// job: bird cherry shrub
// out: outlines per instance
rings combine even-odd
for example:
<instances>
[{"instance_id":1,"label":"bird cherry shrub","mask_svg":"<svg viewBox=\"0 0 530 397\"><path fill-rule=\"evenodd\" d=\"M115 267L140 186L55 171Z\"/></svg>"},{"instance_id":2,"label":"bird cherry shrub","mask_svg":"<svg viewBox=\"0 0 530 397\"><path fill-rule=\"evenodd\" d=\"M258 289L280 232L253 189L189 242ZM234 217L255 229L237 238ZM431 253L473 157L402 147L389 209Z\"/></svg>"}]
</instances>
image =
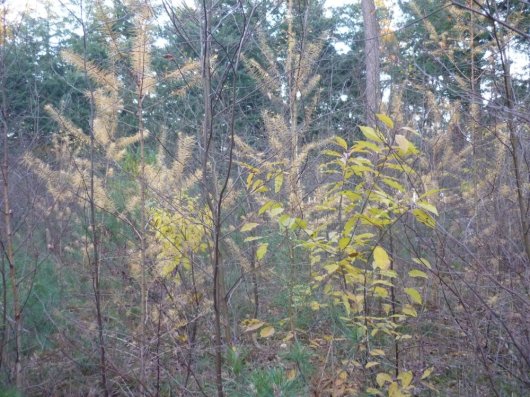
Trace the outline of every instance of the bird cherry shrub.
<instances>
[{"instance_id":1,"label":"bird cherry shrub","mask_svg":"<svg viewBox=\"0 0 530 397\"><path fill-rule=\"evenodd\" d=\"M277 343L280 349L291 343L304 343L321 354L316 354L323 370L313 372L312 387L321 392L333 390L336 395L350 395L364 390L368 394L395 397L412 395L422 389L434 387L427 380L434 368L409 369L400 352L415 339L413 325L419 314L425 310L422 292L428 280L431 265L427 259L419 257L398 258L405 247L396 248L394 241L399 239L399 232L406 224L434 229L437 210L427 199L436 191L424 192L421 186L421 172L415 168L420 153L414 144L396 128L388 116L379 113L378 117L384 130L365 126L360 127L363 138L350 145L343 138L335 137L331 145L318 153L325 159L319 166L320 185L315 188L313 198L305 197L299 208L293 208L288 197L281 195L282 168L261 170L259 164L240 163L247 172L247 189L261 205L256 214L247 214L240 230L248 244L257 244L256 258L267 271L267 256L274 262L288 263L291 275L286 283L288 299L284 305L286 317L275 320L247 318L240 324L244 332L253 333L269 343ZM287 378L294 380L303 374L287 367ZM300 320L305 314L313 318L311 324ZM332 375L326 380L323 375L326 367ZM288 242L289 249L281 249Z\"/></svg>"}]
</instances>

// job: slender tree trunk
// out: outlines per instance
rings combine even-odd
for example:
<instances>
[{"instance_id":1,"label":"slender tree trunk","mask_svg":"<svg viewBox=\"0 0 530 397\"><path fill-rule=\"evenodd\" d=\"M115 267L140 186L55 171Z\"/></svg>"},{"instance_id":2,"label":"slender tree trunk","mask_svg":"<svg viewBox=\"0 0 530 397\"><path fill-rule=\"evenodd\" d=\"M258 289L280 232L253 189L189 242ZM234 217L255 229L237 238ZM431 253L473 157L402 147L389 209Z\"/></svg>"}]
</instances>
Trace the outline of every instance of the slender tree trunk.
<instances>
[{"instance_id":1,"label":"slender tree trunk","mask_svg":"<svg viewBox=\"0 0 530 397\"><path fill-rule=\"evenodd\" d=\"M2 242L2 251L0 254L0 271L2 290L2 318L0 326L0 371L3 364L4 352L4 348L6 339L7 331L7 293L7 283L5 261L4 247Z\"/></svg>"},{"instance_id":2,"label":"slender tree trunk","mask_svg":"<svg viewBox=\"0 0 530 397\"><path fill-rule=\"evenodd\" d=\"M4 117L4 106L2 110L3 115L2 126L2 131L4 147L2 168L3 190L3 196L4 206L3 210L4 220L4 227L5 255L7 259L9 270L9 279L11 284L13 304L14 324L15 356L14 375L16 388L21 391L22 383L21 350L21 335L22 327L21 308L19 303L18 286L18 279L16 273L12 224L12 210L10 205L9 190L8 135L7 124Z\"/></svg>"},{"instance_id":3,"label":"slender tree trunk","mask_svg":"<svg viewBox=\"0 0 530 397\"><path fill-rule=\"evenodd\" d=\"M395 375L397 379L400 369L400 357L399 342L397 338L394 341L394 357ZM391 255L390 270L394 272L395 265L396 251L395 253L393 238L392 229L390 229L388 235L389 233L389 243ZM395 286L391 284L390 288L391 296L391 313L393 317L397 314L396 301Z\"/></svg>"},{"instance_id":4,"label":"slender tree trunk","mask_svg":"<svg viewBox=\"0 0 530 397\"><path fill-rule=\"evenodd\" d=\"M83 35L83 47L84 77L89 87L89 103L90 109L89 124L90 146L90 176L88 196L89 200L89 216L90 230L92 242L92 260L89 259L92 269L92 279L96 311L97 328L98 332L100 381L104 396L109 397L107 378L106 349L105 346L103 318L101 300L101 292L100 279L101 263L99 253L99 236L96 219L95 186L95 159L96 145L94 133L95 105L94 91L87 72L87 33L84 18L83 2L81 2L81 14L80 21L82 25Z\"/></svg>"},{"instance_id":5,"label":"slender tree trunk","mask_svg":"<svg viewBox=\"0 0 530 397\"><path fill-rule=\"evenodd\" d=\"M361 3L364 28L364 39L365 61L366 72L365 89L365 113L366 123L371 126L376 126L376 119L375 114L379 112L381 99L380 88L380 59L379 36L379 26L376 15L374 0L362 0Z\"/></svg>"},{"instance_id":6,"label":"slender tree trunk","mask_svg":"<svg viewBox=\"0 0 530 397\"><path fill-rule=\"evenodd\" d=\"M147 306L147 281L146 277L147 267L145 230L146 222L146 210L145 206L146 200L145 161L145 141L143 121L142 117L143 113L142 105L143 99L142 86L139 90L138 107L138 125L140 132L140 219L140 227L139 232L142 267L141 274L141 321L140 330L141 334L140 339L140 376L143 394L147 391L145 389L146 373L145 363Z\"/></svg>"},{"instance_id":7,"label":"slender tree trunk","mask_svg":"<svg viewBox=\"0 0 530 397\"><path fill-rule=\"evenodd\" d=\"M2 369L2 365L4 362L4 347L6 342L7 330L7 289L6 266L4 245L2 242L2 251L0 254L1 257L0 260L2 283L2 322L0 325L0 370Z\"/></svg>"},{"instance_id":8,"label":"slender tree trunk","mask_svg":"<svg viewBox=\"0 0 530 397\"><path fill-rule=\"evenodd\" d=\"M139 230L141 262L141 302L140 347L140 379L142 395L146 395L146 336L147 306L148 302L147 295L147 266L145 229L146 225L146 190L145 167L145 140L143 116L143 101L146 94L146 73L150 65L146 65L147 44L146 31L136 33L141 35L141 39L137 44L138 48L132 49L138 52L138 56L140 60L137 66L139 70L133 70L137 79L137 122L140 135L140 226ZM139 22L139 29L147 29L144 19Z\"/></svg>"},{"instance_id":9,"label":"slender tree trunk","mask_svg":"<svg viewBox=\"0 0 530 397\"><path fill-rule=\"evenodd\" d=\"M526 256L527 264L530 265L530 223L529 219L530 204L524 193L525 175L528 175L528 169L524 170L524 163L522 159L523 156L521 152L523 150L517 130L517 125L514 119L514 110L516 102L515 95L513 91L509 60L506 53L503 38L496 26L496 22L492 22L494 35L501 59L503 74L503 82L505 94L505 104L507 108L507 124L509 132L510 148L510 154L512 159L516 188L517 201L520 220L521 235L521 239Z\"/></svg>"},{"instance_id":10,"label":"slender tree trunk","mask_svg":"<svg viewBox=\"0 0 530 397\"><path fill-rule=\"evenodd\" d=\"M475 39L475 33L474 29L475 21L475 14L471 12L470 19L470 70L471 100L469 105L471 118L470 123L470 129L472 145L473 182L474 215L477 219L475 223L475 232L477 237L481 229L479 211L478 185L479 183L478 177L477 156L478 140L477 125L480 109L478 104L479 94L477 87L476 80L475 47L474 43ZM469 5L472 6L472 0L469 0Z\"/></svg>"},{"instance_id":11,"label":"slender tree trunk","mask_svg":"<svg viewBox=\"0 0 530 397\"><path fill-rule=\"evenodd\" d=\"M293 27L293 0L289 0L287 12L288 46L287 59L286 61L289 93L289 124L291 139L290 161L294 162L296 158L298 150L298 138L297 105L296 101L299 90L298 86L299 64L295 64L295 43L296 45L295 35ZM294 192L295 187L291 186Z\"/></svg>"},{"instance_id":12,"label":"slender tree trunk","mask_svg":"<svg viewBox=\"0 0 530 397\"><path fill-rule=\"evenodd\" d=\"M252 245L250 265L251 273L252 286L253 290L254 306L254 318L258 318L259 312L259 287L257 271L256 264L256 249L254 245Z\"/></svg>"},{"instance_id":13,"label":"slender tree trunk","mask_svg":"<svg viewBox=\"0 0 530 397\"><path fill-rule=\"evenodd\" d=\"M225 329L227 333L226 338L229 343L230 334L228 324L228 312L223 263L221 257L220 247L222 240L222 214L224 199L227 194L233 162L233 156L235 129L235 114L237 103L237 72L241 55L242 47L248 31L248 22L254 13L255 7L250 8L249 17L245 21L237 47L233 55L229 60L229 65L220 80L219 85L225 84L227 76L232 73L231 102L228 107L230 114L230 118L228 122L229 143L226 173L223 179L219 180L221 187L217 186L218 180L216 170L209 162L214 138L213 111L214 97L219 99L221 90L214 93L212 87L211 53L212 37L212 0L202 0L201 56L202 68L202 82L204 106L204 116L202 132L203 157L202 161L203 181L203 197L209 207L212 218L212 230L213 252L212 258L213 272L213 302L215 318L214 334L215 344L215 368L217 393L218 397L224 397L222 374L223 358L222 332L223 318L227 321ZM243 3L239 3L240 9L244 13Z\"/></svg>"},{"instance_id":14,"label":"slender tree trunk","mask_svg":"<svg viewBox=\"0 0 530 397\"><path fill-rule=\"evenodd\" d=\"M213 137L213 98L211 84L211 32L212 4L211 0L203 0L202 5L202 17L201 42L202 82L204 106L204 115L202 136L203 156L202 162L203 176L203 192L204 198L208 203L211 213L213 221L213 253L212 257L213 263L213 287L214 329L215 359L216 389L218 397L224 397L223 387L222 372L223 359L222 354L221 298L223 298L220 293L219 282L221 274L220 269L221 264L220 251L220 235L221 231L220 218L220 202L214 202L215 192L215 180L211 176L209 170L209 158L211 145Z\"/></svg>"},{"instance_id":15,"label":"slender tree trunk","mask_svg":"<svg viewBox=\"0 0 530 397\"><path fill-rule=\"evenodd\" d=\"M4 228L3 250L9 267L9 279L11 284L13 304L14 327L15 353L14 374L16 389L21 391L23 382L22 376L21 353L22 309L19 301L18 280L16 272L12 223L12 209L10 204L9 189L9 131L7 113L7 102L5 86L6 71L5 70L5 63L6 23L4 10L2 10L2 16L1 49L0 69L1 77L1 117L3 145L2 177L3 185L3 200L4 204L3 208ZM4 316L7 309L8 308L4 307Z\"/></svg>"}]
</instances>

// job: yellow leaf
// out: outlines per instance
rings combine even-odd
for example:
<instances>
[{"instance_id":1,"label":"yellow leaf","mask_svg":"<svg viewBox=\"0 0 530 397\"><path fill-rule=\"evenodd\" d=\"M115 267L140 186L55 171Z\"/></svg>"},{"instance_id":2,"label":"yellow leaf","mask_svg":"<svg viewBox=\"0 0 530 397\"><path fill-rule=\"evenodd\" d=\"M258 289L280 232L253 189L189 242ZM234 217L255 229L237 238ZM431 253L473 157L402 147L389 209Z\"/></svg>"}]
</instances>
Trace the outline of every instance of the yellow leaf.
<instances>
[{"instance_id":1,"label":"yellow leaf","mask_svg":"<svg viewBox=\"0 0 530 397\"><path fill-rule=\"evenodd\" d=\"M387 253L382 247L378 246L374 249L373 255L374 259L374 268L379 268L383 270L387 270L389 268L390 264L390 259Z\"/></svg>"},{"instance_id":2,"label":"yellow leaf","mask_svg":"<svg viewBox=\"0 0 530 397\"><path fill-rule=\"evenodd\" d=\"M258 189L264 185L264 183L261 179L256 179L252 185L252 190L257 191L258 191Z\"/></svg>"},{"instance_id":3,"label":"yellow leaf","mask_svg":"<svg viewBox=\"0 0 530 397\"><path fill-rule=\"evenodd\" d=\"M275 193L277 193L280 191L283 184L283 180L284 180L283 174L280 173L275 177L274 182L275 189Z\"/></svg>"},{"instance_id":4,"label":"yellow leaf","mask_svg":"<svg viewBox=\"0 0 530 397\"><path fill-rule=\"evenodd\" d=\"M294 335L290 330L282 340L283 342L287 342L291 340L292 338L293 340Z\"/></svg>"},{"instance_id":5,"label":"yellow leaf","mask_svg":"<svg viewBox=\"0 0 530 397\"><path fill-rule=\"evenodd\" d=\"M419 201L415 204L419 207L427 211L436 215L437 216L439 215L437 210L435 206L427 202L423 201Z\"/></svg>"},{"instance_id":6,"label":"yellow leaf","mask_svg":"<svg viewBox=\"0 0 530 397\"><path fill-rule=\"evenodd\" d=\"M408 152L410 147L411 147L411 142L406 139L403 135L398 134L395 136L395 140L399 148L403 153L407 153Z\"/></svg>"},{"instance_id":7,"label":"yellow leaf","mask_svg":"<svg viewBox=\"0 0 530 397\"><path fill-rule=\"evenodd\" d=\"M283 214L278 220L279 224L284 227L289 228L294 224L295 220L288 215L287 214Z\"/></svg>"},{"instance_id":8,"label":"yellow leaf","mask_svg":"<svg viewBox=\"0 0 530 397\"><path fill-rule=\"evenodd\" d=\"M406 388L407 387L411 384L413 377L413 375L411 371L407 371L399 374L397 378L400 380L401 380L402 386Z\"/></svg>"},{"instance_id":9,"label":"yellow leaf","mask_svg":"<svg viewBox=\"0 0 530 397\"><path fill-rule=\"evenodd\" d=\"M262 243L264 244L260 244L257 250L256 254L256 258L259 260L261 260L265 255L267 251L268 247L268 243Z\"/></svg>"},{"instance_id":10,"label":"yellow leaf","mask_svg":"<svg viewBox=\"0 0 530 397\"><path fill-rule=\"evenodd\" d=\"M245 237L244 242L249 242L259 240L264 238L261 236L251 236L246 238Z\"/></svg>"},{"instance_id":11,"label":"yellow leaf","mask_svg":"<svg viewBox=\"0 0 530 397\"><path fill-rule=\"evenodd\" d=\"M340 249L343 250L348 246L351 240L349 237L344 237L340 239L338 243Z\"/></svg>"},{"instance_id":12,"label":"yellow leaf","mask_svg":"<svg viewBox=\"0 0 530 397\"><path fill-rule=\"evenodd\" d=\"M389 387L388 390L388 396L391 397L405 397L401 392L399 388L399 386L396 382L392 382Z\"/></svg>"},{"instance_id":13,"label":"yellow leaf","mask_svg":"<svg viewBox=\"0 0 530 397\"><path fill-rule=\"evenodd\" d=\"M245 223L241 228L241 232L245 232L253 230L256 227L260 225L258 223L254 223L250 222L252 223Z\"/></svg>"},{"instance_id":14,"label":"yellow leaf","mask_svg":"<svg viewBox=\"0 0 530 397\"><path fill-rule=\"evenodd\" d=\"M275 332L275 329L271 326L267 326L263 328L262 328L260 332L260 336L263 338L267 338L272 336Z\"/></svg>"},{"instance_id":15,"label":"yellow leaf","mask_svg":"<svg viewBox=\"0 0 530 397\"><path fill-rule=\"evenodd\" d=\"M425 272L416 269L409 271L409 273L408 273L410 277L419 278L428 278L427 274Z\"/></svg>"},{"instance_id":16,"label":"yellow leaf","mask_svg":"<svg viewBox=\"0 0 530 397\"><path fill-rule=\"evenodd\" d=\"M186 334L180 334L182 335L178 335L177 338L181 343L185 343L188 339Z\"/></svg>"},{"instance_id":17,"label":"yellow leaf","mask_svg":"<svg viewBox=\"0 0 530 397\"><path fill-rule=\"evenodd\" d=\"M388 177L384 177L380 180L386 184L391 187L401 192L404 192L405 190L405 189L400 183L395 180Z\"/></svg>"},{"instance_id":18,"label":"yellow leaf","mask_svg":"<svg viewBox=\"0 0 530 397\"><path fill-rule=\"evenodd\" d=\"M429 215L426 212L419 208L417 208L412 211L412 213L419 222L422 223L428 227L432 228L436 225L436 221Z\"/></svg>"},{"instance_id":19,"label":"yellow leaf","mask_svg":"<svg viewBox=\"0 0 530 397\"><path fill-rule=\"evenodd\" d=\"M356 360L352 360L348 362L350 363L356 368L362 368L362 366L360 362ZM342 360L342 364L347 366L348 360Z\"/></svg>"},{"instance_id":20,"label":"yellow leaf","mask_svg":"<svg viewBox=\"0 0 530 397\"><path fill-rule=\"evenodd\" d=\"M378 363L380 362L373 361L369 362L365 365L366 370L367 369L371 368L380 364Z\"/></svg>"},{"instance_id":21,"label":"yellow leaf","mask_svg":"<svg viewBox=\"0 0 530 397\"><path fill-rule=\"evenodd\" d=\"M382 372L383 373L378 373L376 376L376 381L379 386L379 387L383 387L387 381L388 382L390 383L392 382L392 378L389 374Z\"/></svg>"},{"instance_id":22,"label":"yellow leaf","mask_svg":"<svg viewBox=\"0 0 530 397\"><path fill-rule=\"evenodd\" d=\"M307 229L307 221L304 220L297 217L297 218L294 219L294 225L298 228L305 231L308 235L311 235L311 230L309 229Z\"/></svg>"},{"instance_id":23,"label":"yellow leaf","mask_svg":"<svg viewBox=\"0 0 530 397\"><path fill-rule=\"evenodd\" d=\"M381 287L375 287L374 289L374 293L380 297L385 298L388 296L388 292L385 288Z\"/></svg>"},{"instance_id":24,"label":"yellow leaf","mask_svg":"<svg viewBox=\"0 0 530 397\"><path fill-rule=\"evenodd\" d=\"M426 387L437 393L438 393L438 391L434 385L432 383L423 381L422 380L421 384Z\"/></svg>"},{"instance_id":25,"label":"yellow leaf","mask_svg":"<svg viewBox=\"0 0 530 397\"><path fill-rule=\"evenodd\" d=\"M413 317L417 317L417 313L415 309L412 305L406 304L402 309L403 314Z\"/></svg>"},{"instance_id":26,"label":"yellow leaf","mask_svg":"<svg viewBox=\"0 0 530 397\"><path fill-rule=\"evenodd\" d=\"M246 183L247 189L251 189L250 188L252 184L253 179L255 175L254 173L249 173L249 175L247 177Z\"/></svg>"},{"instance_id":27,"label":"yellow leaf","mask_svg":"<svg viewBox=\"0 0 530 397\"><path fill-rule=\"evenodd\" d=\"M289 369L287 372L287 380L293 380L297 375L297 370L295 369Z\"/></svg>"},{"instance_id":28,"label":"yellow leaf","mask_svg":"<svg viewBox=\"0 0 530 397\"><path fill-rule=\"evenodd\" d=\"M385 352L381 349L374 349L370 351L370 355L375 356L384 356L385 354Z\"/></svg>"},{"instance_id":29,"label":"yellow leaf","mask_svg":"<svg viewBox=\"0 0 530 397\"><path fill-rule=\"evenodd\" d=\"M361 131L366 138L370 140L378 142L382 142L382 140L379 134L373 128L365 126L360 126Z\"/></svg>"},{"instance_id":30,"label":"yellow leaf","mask_svg":"<svg viewBox=\"0 0 530 397\"><path fill-rule=\"evenodd\" d=\"M373 395L383 396L383 393L382 393L378 390L374 388L370 387L366 389L366 391L367 393Z\"/></svg>"},{"instance_id":31,"label":"yellow leaf","mask_svg":"<svg viewBox=\"0 0 530 397\"><path fill-rule=\"evenodd\" d=\"M277 203L275 201L271 200L269 201L268 201L264 204L262 206L259 210L258 213L258 215L261 215L275 205L277 205Z\"/></svg>"},{"instance_id":32,"label":"yellow leaf","mask_svg":"<svg viewBox=\"0 0 530 397\"><path fill-rule=\"evenodd\" d=\"M339 269L339 265L337 264L332 264L328 265L325 265L324 267L328 273L328 274L332 274L338 270Z\"/></svg>"},{"instance_id":33,"label":"yellow leaf","mask_svg":"<svg viewBox=\"0 0 530 397\"><path fill-rule=\"evenodd\" d=\"M241 325L244 331L246 332L250 332L255 331L260 328L265 324L263 321L256 319L250 319L242 321Z\"/></svg>"},{"instance_id":34,"label":"yellow leaf","mask_svg":"<svg viewBox=\"0 0 530 397\"><path fill-rule=\"evenodd\" d=\"M427 368L423 373L420 379L423 380L429 377L433 371L434 369L434 367L429 367L431 368Z\"/></svg>"},{"instance_id":35,"label":"yellow leaf","mask_svg":"<svg viewBox=\"0 0 530 397\"><path fill-rule=\"evenodd\" d=\"M405 291L409 296L413 302L421 305L422 303L422 299L421 295L416 289L412 288L405 288Z\"/></svg>"},{"instance_id":36,"label":"yellow leaf","mask_svg":"<svg viewBox=\"0 0 530 397\"><path fill-rule=\"evenodd\" d=\"M161 270L161 274L163 277L167 277L169 275L174 271L176 266L175 265L175 264L171 262L164 265Z\"/></svg>"},{"instance_id":37,"label":"yellow leaf","mask_svg":"<svg viewBox=\"0 0 530 397\"><path fill-rule=\"evenodd\" d=\"M276 216L284 212L284 209L281 207L275 207L270 210L269 213L272 217Z\"/></svg>"},{"instance_id":38,"label":"yellow leaf","mask_svg":"<svg viewBox=\"0 0 530 397\"><path fill-rule=\"evenodd\" d=\"M397 272L394 270L383 270L379 273L383 276L391 278L397 278L398 276ZM393 286L391 282L389 285L389 286ZM382 280L378 281L381 282L381 281Z\"/></svg>"},{"instance_id":39,"label":"yellow leaf","mask_svg":"<svg viewBox=\"0 0 530 397\"><path fill-rule=\"evenodd\" d=\"M347 150L348 148L347 142L342 138L337 136L335 139L336 143L344 149Z\"/></svg>"},{"instance_id":40,"label":"yellow leaf","mask_svg":"<svg viewBox=\"0 0 530 397\"><path fill-rule=\"evenodd\" d=\"M391 129L394 128L394 123L390 117L385 114L376 114L376 117L389 128Z\"/></svg>"},{"instance_id":41,"label":"yellow leaf","mask_svg":"<svg viewBox=\"0 0 530 397\"><path fill-rule=\"evenodd\" d=\"M335 157L339 157L339 158L343 157L343 154L340 153L332 150L327 149L322 151L322 154Z\"/></svg>"},{"instance_id":42,"label":"yellow leaf","mask_svg":"<svg viewBox=\"0 0 530 397\"><path fill-rule=\"evenodd\" d=\"M387 280L386 280L380 279L382 280L375 280L371 283L374 285L383 285L391 287L394 286L393 283Z\"/></svg>"},{"instance_id":43,"label":"yellow leaf","mask_svg":"<svg viewBox=\"0 0 530 397\"><path fill-rule=\"evenodd\" d=\"M420 264L428 268L428 269L432 269L432 267L430 263L427 259L423 258L412 258L413 262Z\"/></svg>"}]
</instances>

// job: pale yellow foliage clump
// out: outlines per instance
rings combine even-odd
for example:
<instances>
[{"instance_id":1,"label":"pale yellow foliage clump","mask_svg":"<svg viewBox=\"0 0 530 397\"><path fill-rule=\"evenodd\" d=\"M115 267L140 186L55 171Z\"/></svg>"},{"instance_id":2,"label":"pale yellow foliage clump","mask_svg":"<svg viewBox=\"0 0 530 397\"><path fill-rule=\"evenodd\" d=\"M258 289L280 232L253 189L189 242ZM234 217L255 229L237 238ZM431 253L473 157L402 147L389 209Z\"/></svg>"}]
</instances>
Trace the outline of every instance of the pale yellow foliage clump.
<instances>
[{"instance_id":1,"label":"pale yellow foliage clump","mask_svg":"<svg viewBox=\"0 0 530 397\"><path fill-rule=\"evenodd\" d=\"M194 60L188 60L182 65L178 65L177 69L170 72L165 75L164 78L166 81L179 83L180 87L174 90L171 94L176 97L180 97L186 94L189 90L195 86L199 85L201 81L201 66L199 62ZM215 58L214 56L213 60L214 62Z\"/></svg>"},{"instance_id":2,"label":"pale yellow foliage clump","mask_svg":"<svg viewBox=\"0 0 530 397\"><path fill-rule=\"evenodd\" d=\"M102 69L92 62L68 50L61 51L62 58L67 62L74 66L78 70L87 74L89 78L98 83L102 87L109 91L118 91L121 86L121 83L115 74L109 71Z\"/></svg>"},{"instance_id":3,"label":"pale yellow foliage clump","mask_svg":"<svg viewBox=\"0 0 530 397\"><path fill-rule=\"evenodd\" d=\"M260 50L265 59L264 65L253 59L245 58L243 60L248 72L256 81L259 88L272 103L283 108L281 113L262 111L262 119L269 149L261 153L248 145L239 137L235 138L236 154L246 167L255 175L257 169L264 173L266 181L274 180L274 194L281 193L287 197L291 211L307 213L313 205L302 181L308 164L310 153L330 143L330 139L322 139L317 143L301 144L313 122L312 116L318 104L320 76L314 72L325 38L325 33L313 42L301 41L303 48L297 49L297 38L293 28L292 4L290 1L287 15L288 35L288 46L287 55L284 62L277 58L269 46L263 32L258 32L258 37ZM256 177L249 189L263 191L264 188ZM287 87L281 87L282 78L280 68L287 77ZM272 198L267 192L261 199L266 201Z\"/></svg>"},{"instance_id":4,"label":"pale yellow foliage clump","mask_svg":"<svg viewBox=\"0 0 530 397\"><path fill-rule=\"evenodd\" d=\"M151 62L151 55L149 50L150 46L150 34L152 13L149 7L145 4L137 4L133 2L135 10L135 26L133 31L134 39L130 55L131 59L132 71L136 80L137 92L137 97L142 97L153 92L156 84L156 80L153 73L150 68Z\"/></svg>"},{"instance_id":5,"label":"pale yellow foliage clump","mask_svg":"<svg viewBox=\"0 0 530 397\"><path fill-rule=\"evenodd\" d=\"M189 172L191 159L193 149L196 144L195 138L183 134L179 134L177 140L177 149L174 157L169 162L165 150L165 143L163 140L160 144L155 164L146 164L145 169L145 178L149 181L150 187L153 191L170 201L174 199L174 195L188 190L201 179L202 172L199 170Z\"/></svg>"},{"instance_id":6,"label":"pale yellow foliage clump","mask_svg":"<svg viewBox=\"0 0 530 397\"><path fill-rule=\"evenodd\" d=\"M269 46L263 33L259 31L258 38L261 52L265 59L265 65L259 64L256 60L245 58L243 60L248 72L256 81L260 89L270 100L272 104L283 108L281 114L263 110L262 117L268 149L260 152L251 147L240 137L235 137L235 151L242 164L252 172L247 181L250 190L264 192L263 183L273 180L274 188L257 198L262 203L272 199L271 194L284 194L289 204L289 212L309 214L314 203L310 201L303 182L304 174L308 169L308 162L311 153L330 143L331 139L322 139L318 142L301 145L302 140L312 125L312 116L318 104L318 88L321 77L313 72L324 43L324 35L313 42L305 42L303 50L296 50L297 42L296 34L289 34L288 54L282 66ZM288 77L288 87L281 87L280 66ZM292 33L292 15L288 13L288 30ZM257 177L258 173L264 173L264 182ZM298 115L303 115L303 121L298 120Z\"/></svg>"},{"instance_id":7,"label":"pale yellow foliage clump","mask_svg":"<svg viewBox=\"0 0 530 397\"><path fill-rule=\"evenodd\" d=\"M66 118L56 109L52 105L48 104L44 108L53 119L60 127L62 132L70 135L74 138L85 144L89 143L89 137L83 133L82 129L74 125L71 121Z\"/></svg>"},{"instance_id":8,"label":"pale yellow foliage clump","mask_svg":"<svg viewBox=\"0 0 530 397\"><path fill-rule=\"evenodd\" d=\"M83 206L92 200L98 209L117 214L117 206L110 197L107 187L107 179L113 176L116 168L120 168L119 163L132 145L149 136L149 132L145 129L129 136L120 136L119 119L123 109L122 92L123 86L117 74L111 69L107 70L81 56L70 51L63 51L61 54L64 60L86 75L90 87L85 94L91 104L93 117L89 122L89 130L85 132L63 114L50 104L44 108L57 123L60 129L54 142L53 151L58 162L58 167L53 169L32 155L26 155L25 160L26 164L45 180L54 199L61 202ZM136 47L131 56L134 74L140 72L140 62L143 62L142 72L147 76L153 75L149 72L148 30L149 14L145 5L137 8ZM106 161L96 161L93 170L87 151L93 140L95 153L103 155ZM138 80L143 86L154 85L149 78ZM134 200L135 195L131 195L131 199L126 210L131 211L135 205ZM116 41L114 43L115 50L111 54L117 55ZM92 183L94 187L93 193L89 190ZM111 64L116 60L110 58Z\"/></svg>"},{"instance_id":9,"label":"pale yellow foliage clump","mask_svg":"<svg viewBox=\"0 0 530 397\"><path fill-rule=\"evenodd\" d=\"M24 157L24 163L46 182L48 191L52 196L55 202L58 204L66 205L77 204L82 206L93 199L96 208L112 212L115 211L115 207L108 195L102 180L95 178L93 198L89 190L90 182L90 165L86 160L80 159L72 159L72 162L65 167L58 170L53 170L49 166L39 159L28 153Z\"/></svg>"}]
</instances>

